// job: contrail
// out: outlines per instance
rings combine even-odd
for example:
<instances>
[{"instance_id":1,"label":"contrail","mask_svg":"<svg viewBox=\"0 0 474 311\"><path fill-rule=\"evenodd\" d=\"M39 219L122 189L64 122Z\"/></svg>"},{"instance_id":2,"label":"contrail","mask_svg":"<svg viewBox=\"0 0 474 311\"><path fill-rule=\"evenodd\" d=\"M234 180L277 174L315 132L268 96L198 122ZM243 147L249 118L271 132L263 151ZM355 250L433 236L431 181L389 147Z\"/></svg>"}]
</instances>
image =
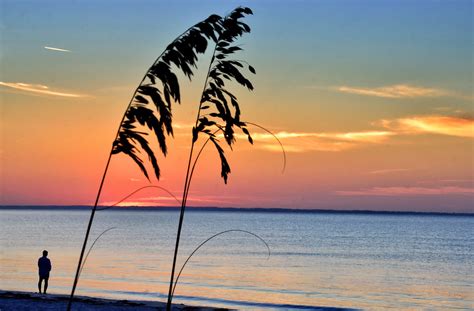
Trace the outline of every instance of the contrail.
<instances>
[{"instance_id":1,"label":"contrail","mask_svg":"<svg viewBox=\"0 0 474 311\"><path fill-rule=\"evenodd\" d=\"M58 48L45 46L44 48L50 50L64 52L71 52L70 50Z\"/></svg>"}]
</instances>

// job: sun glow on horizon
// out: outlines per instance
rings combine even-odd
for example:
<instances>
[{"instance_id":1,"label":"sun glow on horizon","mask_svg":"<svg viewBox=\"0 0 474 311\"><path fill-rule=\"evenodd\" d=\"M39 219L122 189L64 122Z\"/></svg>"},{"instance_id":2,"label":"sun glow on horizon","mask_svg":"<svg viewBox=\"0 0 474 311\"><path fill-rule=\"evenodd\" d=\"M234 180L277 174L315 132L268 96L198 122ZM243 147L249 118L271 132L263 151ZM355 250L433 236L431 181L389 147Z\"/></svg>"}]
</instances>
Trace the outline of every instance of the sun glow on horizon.
<instances>
[{"instance_id":1,"label":"sun glow on horizon","mask_svg":"<svg viewBox=\"0 0 474 311\"><path fill-rule=\"evenodd\" d=\"M372 3L355 6L334 5L331 1L290 3L284 1L269 5L263 1L252 4L254 13L248 20L253 32L244 38L244 59L255 67L256 73L251 79L256 89L250 94L223 78L226 86L241 102L241 121L252 120L273 132L274 136L255 126L248 126L254 144L249 144L247 135L237 128L235 149L228 148L222 135L216 134L229 161L231 171L227 187L220 178L221 170L219 154L211 148L205 147L195 170L189 204L200 206L266 207L399 210L414 209L424 211L472 211L474 122L472 87L472 16L470 2L414 2L410 6ZM0 89L2 104L1 193L0 205L90 205L125 106L151 60L158 56L176 34L176 28L185 29L203 14L229 11L229 3L173 3L164 10L152 10L126 2L115 5L111 12L107 4L86 0L90 5L83 7L60 1L46 10L37 2L6 1L3 21L2 78ZM105 181L102 205L113 204L135 189L151 184L164 187L180 199L196 113L207 63L212 54L200 55L193 81L178 75L182 104L173 106L173 137L166 138L169 145L167 156L155 152L163 176L149 183L132 160L121 155L112 156L110 176ZM161 191L151 191L130 198L119 205L157 206L178 204ZM281 174L282 150L279 141L285 150L286 170ZM145 153L140 155L146 168L153 169ZM148 134L152 148L158 150L160 144ZM205 143L204 134L197 143L199 148ZM87 19L87 29L78 26ZM125 24L122 18L126 13L129 18ZM150 133L144 125L139 131Z\"/></svg>"}]
</instances>

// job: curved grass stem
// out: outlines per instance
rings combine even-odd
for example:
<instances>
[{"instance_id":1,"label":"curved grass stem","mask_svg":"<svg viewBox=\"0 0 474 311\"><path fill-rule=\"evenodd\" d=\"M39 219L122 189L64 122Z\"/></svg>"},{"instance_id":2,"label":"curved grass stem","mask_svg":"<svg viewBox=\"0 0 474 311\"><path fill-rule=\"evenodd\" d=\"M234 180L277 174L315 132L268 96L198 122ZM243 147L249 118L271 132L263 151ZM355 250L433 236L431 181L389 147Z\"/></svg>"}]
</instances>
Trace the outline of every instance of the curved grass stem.
<instances>
[{"instance_id":1,"label":"curved grass stem","mask_svg":"<svg viewBox=\"0 0 474 311\"><path fill-rule=\"evenodd\" d=\"M84 267L87 261L88 257L97 241L106 233L111 230L116 229L116 227L111 227L102 232L94 241L89 249L89 250L86 255L84 259L79 272L79 276L81 275Z\"/></svg>"},{"instance_id":2,"label":"curved grass stem","mask_svg":"<svg viewBox=\"0 0 474 311\"><path fill-rule=\"evenodd\" d=\"M287 163L286 157L286 153L283 145L276 135L274 133L267 129L255 123L254 123L246 121L244 123L252 125L259 128L273 136L275 139L279 144L281 148L283 157L283 161L282 174L285 172L286 166L286 161Z\"/></svg>"},{"instance_id":3,"label":"curved grass stem","mask_svg":"<svg viewBox=\"0 0 474 311\"><path fill-rule=\"evenodd\" d=\"M229 229L231 230L226 230L213 235L204 241L196 248L194 250L188 257L182 266L178 274L177 275L173 288L172 292L173 296L180 276L186 265L193 255L205 244L212 239L220 235L231 232L242 232L253 236L257 238L263 242L267 248L268 252L267 261L270 256L271 252L270 248L268 244L264 239L257 235L251 232L245 230L237 229Z\"/></svg>"},{"instance_id":4,"label":"curved grass stem","mask_svg":"<svg viewBox=\"0 0 474 311\"><path fill-rule=\"evenodd\" d=\"M96 209L99 211L106 210L114 207L121 203L142 190L150 188L154 188L159 189L164 191L177 201L178 204L181 204L181 201L167 189L163 187L154 185L147 185L149 186L144 186L132 192L117 202L110 206L99 208Z\"/></svg>"}]
</instances>

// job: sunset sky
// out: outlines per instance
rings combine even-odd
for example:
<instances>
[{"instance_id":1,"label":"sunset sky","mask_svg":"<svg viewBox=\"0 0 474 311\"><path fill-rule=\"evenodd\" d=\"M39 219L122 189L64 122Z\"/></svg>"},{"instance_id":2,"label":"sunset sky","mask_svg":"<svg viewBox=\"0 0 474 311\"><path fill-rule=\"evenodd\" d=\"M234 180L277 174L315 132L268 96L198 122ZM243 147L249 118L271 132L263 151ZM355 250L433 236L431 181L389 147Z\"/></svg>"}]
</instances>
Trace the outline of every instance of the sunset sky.
<instances>
[{"instance_id":1,"label":"sunset sky","mask_svg":"<svg viewBox=\"0 0 474 311\"><path fill-rule=\"evenodd\" d=\"M1 114L1 205L92 205L118 124L134 90L153 61L175 37L192 25L213 13L224 15L239 5L249 6L255 13L245 19L253 30L238 42L245 51L238 56L254 66L258 73L251 78L256 90L251 93L236 85L231 88L239 98L243 120L257 123L273 131L285 146L287 159L286 168L282 173L283 159L280 147L271 135L250 126L255 142L253 146L243 139L238 140L234 150L226 150L232 171L227 185L221 180L219 158L214 149L206 150L198 167L190 191L189 206L202 206L366 210L474 212L474 188L473 5L472 1L204 1L43 1L1 0L0 5L1 63L0 86ZM163 179L151 181L180 197L191 139L191 131L209 57L202 56L192 84L182 78L182 104L174 107L175 139L170 142L168 157L159 156ZM112 204L136 189L149 183L132 161L123 155L115 155L112 162L100 203ZM164 192L150 188L134 195L124 204L176 206L176 202Z\"/></svg>"}]
</instances>

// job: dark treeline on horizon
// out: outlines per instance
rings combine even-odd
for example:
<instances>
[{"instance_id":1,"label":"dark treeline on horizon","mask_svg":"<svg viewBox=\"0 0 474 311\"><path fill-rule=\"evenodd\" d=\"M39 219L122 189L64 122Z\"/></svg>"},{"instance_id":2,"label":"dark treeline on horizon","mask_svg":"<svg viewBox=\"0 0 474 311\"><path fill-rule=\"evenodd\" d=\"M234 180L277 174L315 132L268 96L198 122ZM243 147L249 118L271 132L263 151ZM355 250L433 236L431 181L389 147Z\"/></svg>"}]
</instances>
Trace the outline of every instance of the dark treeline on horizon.
<instances>
[{"instance_id":1,"label":"dark treeline on horizon","mask_svg":"<svg viewBox=\"0 0 474 311\"><path fill-rule=\"evenodd\" d=\"M432 212L410 211L388 211L366 210L346 210L324 209L302 209L280 208L250 208L228 207L195 207L189 206L189 212L253 212L276 213L305 213L340 214L374 214L397 215L428 215L451 216L474 216L474 213L444 212ZM0 210L89 210L93 207L84 205L37 205L1 205ZM137 211L179 211L179 207L165 206L120 206L109 209L115 211L128 211L132 210Z\"/></svg>"}]
</instances>

